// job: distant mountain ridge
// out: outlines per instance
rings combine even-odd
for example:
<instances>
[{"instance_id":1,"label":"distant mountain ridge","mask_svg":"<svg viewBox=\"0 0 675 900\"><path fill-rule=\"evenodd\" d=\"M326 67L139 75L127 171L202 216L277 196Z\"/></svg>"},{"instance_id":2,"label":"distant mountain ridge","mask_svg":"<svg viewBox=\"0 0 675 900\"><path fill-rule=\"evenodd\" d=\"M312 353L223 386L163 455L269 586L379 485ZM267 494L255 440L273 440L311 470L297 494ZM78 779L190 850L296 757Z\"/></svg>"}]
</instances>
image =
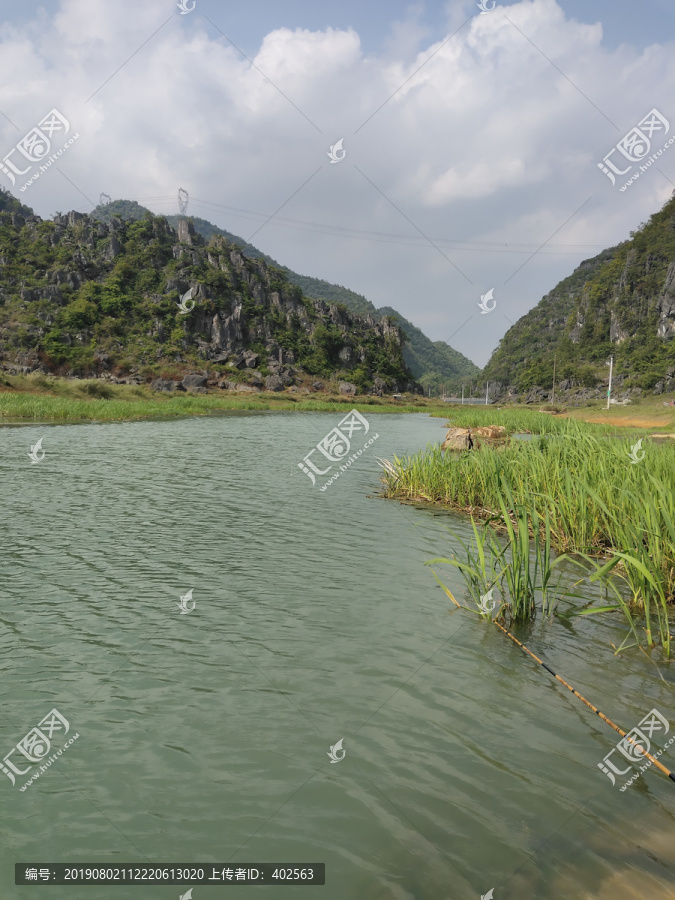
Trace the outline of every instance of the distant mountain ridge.
<instances>
[{"instance_id":1,"label":"distant mountain ridge","mask_svg":"<svg viewBox=\"0 0 675 900\"><path fill-rule=\"evenodd\" d=\"M663 207L625 241L583 262L508 330L483 371L484 378L522 392L538 387L551 388L555 361L557 382L565 390L574 386L595 389L608 380L608 359L614 357L614 384L624 389L654 390L657 394L675 385L675 199L674 195Z\"/></svg>"},{"instance_id":2,"label":"distant mountain ridge","mask_svg":"<svg viewBox=\"0 0 675 900\"><path fill-rule=\"evenodd\" d=\"M213 385L227 375L220 385L255 389L312 391L317 377L347 384L347 393L422 392L403 363L403 332L395 322L351 313L345 306L307 297L281 270L262 259L247 257L239 246L217 233L208 241L197 233L191 221L181 217L175 230L164 217L148 213L139 218L110 216L108 222L74 211L45 220L0 189L0 365L8 370L118 379L131 376L137 384L150 380L168 390L186 374Z\"/></svg>"},{"instance_id":3,"label":"distant mountain ridge","mask_svg":"<svg viewBox=\"0 0 675 900\"><path fill-rule=\"evenodd\" d=\"M314 277L301 275L281 264L243 239L199 217L189 216L196 231L208 241L213 235L220 235L232 243L238 245L249 258L258 258L286 273L289 281L300 288L305 295L329 303L342 303L353 313L363 316L370 316L380 323L385 317L394 317L406 336L403 353L404 361L416 379L426 388L437 389L443 385L455 389L463 379L471 379L480 373L480 368L458 351L441 341L432 342L423 332L390 306L377 308L367 298L343 286L330 283ZM134 201L117 200L91 211L90 217L109 222L114 215L127 220L142 218L149 210ZM175 229L184 217L179 215L168 215L167 220Z\"/></svg>"}]
</instances>

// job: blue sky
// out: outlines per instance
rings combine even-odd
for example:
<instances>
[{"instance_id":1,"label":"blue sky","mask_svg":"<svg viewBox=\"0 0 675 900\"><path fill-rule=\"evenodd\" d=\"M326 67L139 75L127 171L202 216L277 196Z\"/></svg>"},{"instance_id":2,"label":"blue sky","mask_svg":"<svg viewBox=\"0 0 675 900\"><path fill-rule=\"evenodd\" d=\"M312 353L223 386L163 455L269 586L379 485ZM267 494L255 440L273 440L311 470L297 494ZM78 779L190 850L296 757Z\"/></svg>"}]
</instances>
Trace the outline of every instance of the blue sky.
<instances>
[{"instance_id":1,"label":"blue sky","mask_svg":"<svg viewBox=\"0 0 675 900\"><path fill-rule=\"evenodd\" d=\"M378 53L386 50L394 22L417 21L430 41L443 37L447 24L458 14L473 15L475 3L411 3L404 0L387 0L383 2L348 0L341 2L327 2L319 0L253 0L244 4L230 4L224 20L242 42L242 49L253 51L266 31L279 27L322 29L329 25L335 28L354 28L360 35L365 51ZM661 40L668 25L675 31L675 4L669 0L649 0L642 4L629 3L625 0L566 0L559 4L568 16L590 24L602 22L605 46L612 48L626 41L640 48ZM202 5L211 18L223 16L223 4L215 0L209 0ZM501 7L513 6L512 0L507 0Z\"/></svg>"},{"instance_id":2,"label":"blue sky","mask_svg":"<svg viewBox=\"0 0 675 900\"><path fill-rule=\"evenodd\" d=\"M661 147L675 131L675 3L653 0L638 5L606 0L507 0L481 16L475 3L325 2L254 0L243 5L197 0L193 11L181 16L174 0L62 0L46 4L0 2L0 160L53 108L59 110L74 141L49 170L22 190L22 178L0 182L44 217L69 209L90 210L101 194L137 200L158 213L176 213L179 186L190 192L190 211L244 237L296 271L340 283L366 295L377 306L392 305L435 340L446 340L482 366L508 328L583 260L620 241L666 201L675 187L675 150ZM630 159L613 147L641 121L649 133L649 152ZM598 166L608 157L622 173L613 184ZM490 289L497 306L482 314L477 302ZM333 163L328 150L340 139L345 157ZM639 173L641 163L657 152L647 171ZM640 177L622 191L620 186L637 171Z\"/></svg>"},{"instance_id":3,"label":"blue sky","mask_svg":"<svg viewBox=\"0 0 675 900\"><path fill-rule=\"evenodd\" d=\"M224 3L220 0L199 0L198 10L213 19L248 54L255 53L265 33L281 27L321 30L328 26L343 29L351 27L359 33L365 51L379 53L386 50L394 22L417 20L430 41L440 38L453 14L474 15L474 3L408 2L404 0L339 0L248 0L244 3ZM625 0L561 0L559 4L567 16L589 24L601 22L603 26L603 43L611 49L625 42L639 48L663 41L664 34L675 32L675 4L670 0L646 0L640 4L630 3ZM12 25L24 24L35 18L38 9L52 11L59 3L34 0L0 0L0 21ZM514 6L513 0L505 0L500 7Z\"/></svg>"}]
</instances>

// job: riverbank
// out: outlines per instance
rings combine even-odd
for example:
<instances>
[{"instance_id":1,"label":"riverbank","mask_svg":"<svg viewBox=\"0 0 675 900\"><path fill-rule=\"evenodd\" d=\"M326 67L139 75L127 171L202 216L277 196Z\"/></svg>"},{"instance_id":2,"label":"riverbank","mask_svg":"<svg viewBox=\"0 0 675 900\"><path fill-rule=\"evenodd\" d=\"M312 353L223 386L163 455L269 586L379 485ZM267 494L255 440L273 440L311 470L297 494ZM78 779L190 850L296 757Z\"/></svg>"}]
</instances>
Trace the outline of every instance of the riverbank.
<instances>
[{"instance_id":1,"label":"riverbank","mask_svg":"<svg viewBox=\"0 0 675 900\"><path fill-rule=\"evenodd\" d=\"M94 379L59 378L35 374L10 376L3 373L0 377L0 423L28 421L123 421L208 414L220 410L264 410L347 411L355 407L372 412L422 413L449 420L458 425L504 424L509 432L556 433L566 430L565 421L573 420L598 425L598 432L618 428L655 430L675 433L675 408L664 407L662 397L644 398L631 407L614 407L606 411L601 403L592 403L582 408L557 407L559 413L542 414L537 406L518 404L479 406L458 406L445 403L440 399L404 394L398 399L361 394L349 396L330 389L307 394L288 390L280 392L246 392L231 390L210 389L204 392L156 392L147 385L117 385Z\"/></svg>"},{"instance_id":2,"label":"riverbank","mask_svg":"<svg viewBox=\"0 0 675 900\"><path fill-rule=\"evenodd\" d=\"M221 410L263 410L348 411L355 407L373 412L424 412L437 415L445 415L444 403L406 393L397 401L391 397L378 397L366 395L351 396L329 391L319 391L308 394L290 392L246 392L218 389L201 392L159 392L151 390L150 385L122 385L110 384L94 379L86 380L29 376L3 376L0 386L0 423L28 421L127 421L157 418L205 415Z\"/></svg>"},{"instance_id":3,"label":"riverbank","mask_svg":"<svg viewBox=\"0 0 675 900\"><path fill-rule=\"evenodd\" d=\"M538 436L528 440L508 440L492 446L488 441L477 450L443 453L438 445L408 457L385 462L382 479L384 497L405 502L420 502L470 514L475 522L512 533L507 516L518 521L529 537L544 538L556 551L586 557L589 576L595 566L598 577L617 577L631 593L625 603L617 592L618 601L632 624L634 612L643 617L649 646L654 646L652 631L661 635L665 654L669 653L669 621L675 601L675 445L672 440L657 441L645 435L637 439L627 431L617 434L616 425L579 422L521 410L501 410L506 427L536 425L539 417ZM474 409L451 417L454 425L479 425ZM591 558L607 557L610 561L600 568ZM489 424L502 424L493 414ZM528 509L529 520L519 514Z\"/></svg>"},{"instance_id":4,"label":"riverbank","mask_svg":"<svg viewBox=\"0 0 675 900\"><path fill-rule=\"evenodd\" d=\"M612 405L606 410L606 401L592 401L581 407L571 407L552 405L497 404L488 406L470 405L458 406L445 404L442 413L433 412L432 415L441 415L458 427L470 427L478 425L505 425L509 433L526 432L537 434L565 432L568 422L578 422L601 427L589 430L612 432L618 429L675 433L675 406L663 405L675 400L675 394L644 397L627 406Z\"/></svg>"}]
</instances>

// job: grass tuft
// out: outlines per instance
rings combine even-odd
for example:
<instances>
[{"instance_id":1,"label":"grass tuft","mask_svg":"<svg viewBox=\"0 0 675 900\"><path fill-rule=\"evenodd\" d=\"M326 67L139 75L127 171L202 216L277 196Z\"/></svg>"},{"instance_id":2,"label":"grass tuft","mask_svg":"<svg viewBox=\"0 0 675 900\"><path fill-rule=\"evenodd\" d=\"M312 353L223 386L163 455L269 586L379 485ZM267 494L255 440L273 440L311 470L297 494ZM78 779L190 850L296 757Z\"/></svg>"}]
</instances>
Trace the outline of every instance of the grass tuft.
<instances>
[{"instance_id":1,"label":"grass tuft","mask_svg":"<svg viewBox=\"0 0 675 900\"><path fill-rule=\"evenodd\" d=\"M479 523L493 526L506 534L510 563L503 577L514 618L522 619L530 616L536 573L529 573L530 541L534 540L535 562L543 552L540 579L550 565L551 546L563 554L574 554L585 560L593 574L592 580L604 579L617 598L611 609L623 609L633 629L635 619L642 621L648 646L660 643L666 655L670 653L669 608L675 601L675 447L645 439L643 456L638 463L630 462L634 439L609 437L587 425L568 420L555 423L556 430L547 437L524 441L512 440L500 449L484 446L479 451L443 454L437 445L408 458L383 463L384 496L407 501L426 501L469 513ZM629 600L616 586L621 582L630 591ZM601 611L593 607L583 610L585 615ZM552 417L541 415L542 425Z\"/></svg>"}]
</instances>

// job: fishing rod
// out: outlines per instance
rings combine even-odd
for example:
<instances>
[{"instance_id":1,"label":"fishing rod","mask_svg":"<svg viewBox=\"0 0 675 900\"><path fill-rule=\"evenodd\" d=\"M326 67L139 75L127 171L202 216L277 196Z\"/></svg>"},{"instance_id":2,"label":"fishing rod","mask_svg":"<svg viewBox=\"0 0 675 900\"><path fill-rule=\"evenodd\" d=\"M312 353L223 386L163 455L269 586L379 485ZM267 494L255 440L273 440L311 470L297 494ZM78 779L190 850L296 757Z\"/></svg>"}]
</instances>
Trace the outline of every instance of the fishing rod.
<instances>
[{"instance_id":1,"label":"fishing rod","mask_svg":"<svg viewBox=\"0 0 675 900\"><path fill-rule=\"evenodd\" d=\"M624 731L606 716L544 662L533 653L498 622L494 619L495 624L523 650L528 654L571 692L584 703L612 728L636 747L636 749L640 752L659 768L662 772L675 782L675 774L669 770Z\"/></svg>"},{"instance_id":2,"label":"fishing rod","mask_svg":"<svg viewBox=\"0 0 675 900\"><path fill-rule=\"evenodd\" d=\"M637 750L650 760L671 780L675 783L675 775L611 720L554 671L542 660L533 653L496 620L491 620L496 625L524 651L552 675L572 693L583 702L604 721L617 732L635 746ZM449 591L441 585L447 595L459 609L463 608Z\"/></svg>"}]
</instances>

